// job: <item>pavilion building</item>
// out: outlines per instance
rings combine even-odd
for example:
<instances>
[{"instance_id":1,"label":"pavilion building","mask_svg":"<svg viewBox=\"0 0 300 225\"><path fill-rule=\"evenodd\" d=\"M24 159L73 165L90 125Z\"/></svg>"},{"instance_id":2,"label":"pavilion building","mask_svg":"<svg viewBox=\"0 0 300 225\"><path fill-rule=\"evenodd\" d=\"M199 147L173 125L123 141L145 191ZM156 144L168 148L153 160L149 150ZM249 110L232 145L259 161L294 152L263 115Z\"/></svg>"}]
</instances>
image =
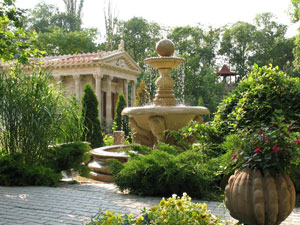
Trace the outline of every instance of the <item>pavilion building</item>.
<instances>
[{"instance_id":1,"label":"pavilion building","mask_svg":"<svg viewBox=\"0 0 300 225\"><path fill-rule=\"evenodd\" d=\"M119 93L123 93L127 101L128 105L133 106L135 105L135 99L137 78L143 70L139 66L129 55L124 49L124 45L121 41L118 50L114 51L80 54L68 55L52 56L39 59L41 62L41 68L47 68L53 78L53 81L60 85L64 88L66 96L75 95L78 99L82 99L84 85L89 84L93 87L99 103L99 118L109 126L112 122L114 115L115 107ZM129 90L131 90L131 98L129 104L128 102Z\"/></svg>"}]
</instances>

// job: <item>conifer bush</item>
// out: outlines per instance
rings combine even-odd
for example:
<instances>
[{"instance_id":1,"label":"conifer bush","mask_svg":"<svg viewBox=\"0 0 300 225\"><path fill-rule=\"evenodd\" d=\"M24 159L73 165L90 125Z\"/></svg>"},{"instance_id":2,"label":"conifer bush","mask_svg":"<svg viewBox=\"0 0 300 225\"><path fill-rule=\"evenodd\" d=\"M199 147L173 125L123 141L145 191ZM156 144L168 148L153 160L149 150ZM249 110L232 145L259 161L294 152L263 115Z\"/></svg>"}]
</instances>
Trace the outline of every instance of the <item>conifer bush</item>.
<instances>
[{"instance_id":1,"label":"conifer bush","mask_svg":"<svg viewBox=\"0 0 300 225\"><path fill-rule=\"evenodd\" d=\"M129 121L129 120L128 116L123 116L121 115L122 111L127 105L125 98L123 94L119 94L115 110L115 116L113 124L113 130L117 131L124 131L126 137L128 138L130 134Z\"/></svg>"},{"instance_id":2,"label":"conifer bush","mask_svg":"<svg viewBox=\"0 0 300 225\"><path fill-rule=\"evenodd\" d=\"M84 128L83 137L82 139L91 143L91 147L94 148L100 147L104 145L104 143L101 128L101 124L99 119L98 102L97 98L92 87L88 84L86 84L84 88L84 94L82 98L82 113Z\"/></svg>"}]
</instances>

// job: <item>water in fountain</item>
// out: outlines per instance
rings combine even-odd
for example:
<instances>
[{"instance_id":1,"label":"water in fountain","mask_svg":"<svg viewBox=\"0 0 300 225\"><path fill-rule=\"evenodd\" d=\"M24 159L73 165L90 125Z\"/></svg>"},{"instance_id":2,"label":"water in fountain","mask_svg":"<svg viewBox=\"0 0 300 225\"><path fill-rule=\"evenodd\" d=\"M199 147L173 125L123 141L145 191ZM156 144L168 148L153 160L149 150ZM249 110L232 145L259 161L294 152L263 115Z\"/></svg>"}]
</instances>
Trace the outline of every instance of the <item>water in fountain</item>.
<instances>
[{"instance_id":1,"label":"water in fountain","mask_svg":"<svg viewBox=\"0 0 300 225\"><path fill-rule=\"evenodd\" d=\"M156 72L158 71L150 66L151 65L146 64L145 67L145 74L144 79L146 84L148 88L148 90L150 94L151 102L153 101L155 95L156 89L155 80L156 82L158 72Z\"/></svg>"},{"instance_id":2,"label":"water in fountain","mask_svg":"<svg viewBox=\"0 0 300 225\"><path fill-rule=\"evenodd\" d=\"M170 74L172 78L175 82L174 87L174 92L177 102L177 104L182 105L184 105L185 104L184 99L185 81L184 63L181 64L170 73L172 74Z\"/></svg>"}]
</instances>

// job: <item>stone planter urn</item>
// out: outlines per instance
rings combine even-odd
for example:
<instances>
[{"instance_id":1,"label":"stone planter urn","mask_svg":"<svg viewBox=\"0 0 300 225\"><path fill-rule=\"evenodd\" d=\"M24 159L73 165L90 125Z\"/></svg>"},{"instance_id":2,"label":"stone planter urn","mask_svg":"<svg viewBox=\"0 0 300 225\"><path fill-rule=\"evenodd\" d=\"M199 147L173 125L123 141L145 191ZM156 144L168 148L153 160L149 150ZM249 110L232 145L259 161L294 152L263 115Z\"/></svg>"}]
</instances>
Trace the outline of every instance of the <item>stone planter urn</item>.
<instances>
[{"instance_id":1,"label":"stone planter urn","mask_svg":"<svg viewBox=\"0 0 300 225\"><path fill-rule=\"evenodd\" d=\"M289 176L285 174L278 174L274 178L267 170L262 173L260 170L242 169L244 170L236 170L234 175L231 176L225 189L225 202L226 206L229 210L232 217L247 225L277 225L287 218L294 208L296 197L294 185Z\"/></svg>"}]
</instances>

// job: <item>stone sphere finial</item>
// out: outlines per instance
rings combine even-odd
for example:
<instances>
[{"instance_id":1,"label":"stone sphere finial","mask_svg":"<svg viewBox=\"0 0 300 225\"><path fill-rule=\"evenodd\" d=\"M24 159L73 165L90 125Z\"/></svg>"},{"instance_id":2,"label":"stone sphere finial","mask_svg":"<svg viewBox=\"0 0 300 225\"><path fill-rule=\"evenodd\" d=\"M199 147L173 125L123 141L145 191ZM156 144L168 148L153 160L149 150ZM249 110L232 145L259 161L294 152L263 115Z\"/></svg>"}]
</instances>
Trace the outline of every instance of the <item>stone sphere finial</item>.
<instances>
[{"instance_id":1,"label":"stone sphere finial","mask_svg":"<svg viewBox=\"0 0 300 225\"><path fill-rule=\"evenodd\" d=\"M172 56L174 52L175 47L174 46L173 42L171 40L167 39L163 39L158 42L157 41L156 47L156 51L158 54L158 55L163 57L164 56Z\"/></svg>"}]
</instances>

